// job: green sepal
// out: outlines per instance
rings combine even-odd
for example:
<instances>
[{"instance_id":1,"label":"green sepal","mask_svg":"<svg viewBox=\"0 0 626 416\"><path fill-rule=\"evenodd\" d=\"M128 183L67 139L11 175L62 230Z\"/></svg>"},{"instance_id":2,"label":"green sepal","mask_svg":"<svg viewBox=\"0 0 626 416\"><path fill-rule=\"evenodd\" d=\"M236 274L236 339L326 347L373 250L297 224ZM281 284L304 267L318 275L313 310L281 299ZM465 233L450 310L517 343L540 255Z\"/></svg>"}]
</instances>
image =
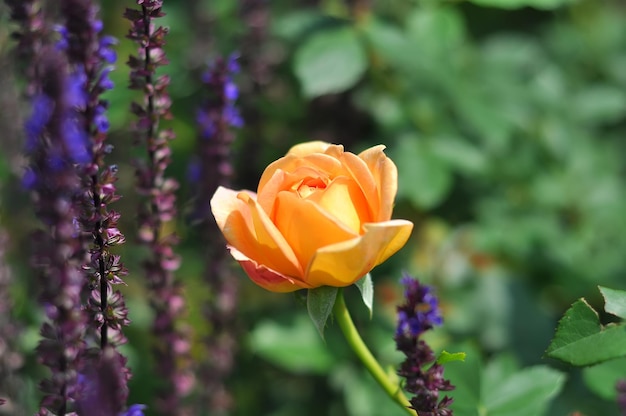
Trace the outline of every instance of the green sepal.
<instances>
[{"instance_id":1,"label":"green sepal","mask_svg":"<svg viewBox=\"0 0 626 416\"><path fill-rule=\"evenodd\" d=\"M307 299L307 308L309 316L317 329L323 340L324 338L324 329L327 321L333 310L338 291L338 287L323 286L318 288L308 290Z\"/></svg>"},{"instance_id":2,"label":"green sepal","mask_svg":"<svg viewBox=\"0 0 626 416\"><path fill-rule=\"evenodd\" d=\"M363 302L368 309L370 313L370 320L373 315L373 301L374 291L373 282L370 273L368 273L356 282L354 284L360 291Z\"/></svg>"}]
</instances>

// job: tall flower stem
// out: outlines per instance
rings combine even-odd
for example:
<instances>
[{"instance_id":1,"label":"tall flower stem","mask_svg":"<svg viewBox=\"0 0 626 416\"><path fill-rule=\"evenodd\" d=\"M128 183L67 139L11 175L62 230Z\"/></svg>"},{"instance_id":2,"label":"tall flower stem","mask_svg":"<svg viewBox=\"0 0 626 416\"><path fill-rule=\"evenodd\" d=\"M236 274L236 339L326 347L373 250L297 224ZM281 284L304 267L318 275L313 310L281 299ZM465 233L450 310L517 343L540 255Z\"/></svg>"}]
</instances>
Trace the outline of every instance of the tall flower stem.
<instances>
[{"instance_id":1,"label":"tall flower stem","mask_svg":"<svg viewBox=\"0 0 626 416\"><path fill-rule=\"evenodd\" d=\"M379 363L368 348L361 337L352 319L345 302L341 288L338 292L333 311L335 317L349 345L366 368L391 399L404 409L407 414L413 416L418 416L416 412L409 408L411 405L403 393L399 385L391 381Z\"/></svg>"}]
</instances>

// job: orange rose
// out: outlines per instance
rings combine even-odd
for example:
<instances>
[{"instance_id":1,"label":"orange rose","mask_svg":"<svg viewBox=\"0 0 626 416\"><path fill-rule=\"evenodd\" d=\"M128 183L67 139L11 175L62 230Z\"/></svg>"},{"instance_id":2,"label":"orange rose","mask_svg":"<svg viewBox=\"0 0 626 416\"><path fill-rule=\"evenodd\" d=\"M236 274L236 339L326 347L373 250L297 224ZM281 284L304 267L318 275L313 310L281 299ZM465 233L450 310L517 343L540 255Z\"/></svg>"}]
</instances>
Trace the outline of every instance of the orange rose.
<instances>
[{"instance_id":1,"label":"orange rose","mask_svg":"<svg viewBox=\"0 0 626 416\"><path fill-rule=\"evenodd\" d=\"M384 145L375 146L357 155L344 151L343 146L316 141L296 145L282 158L269 165L261 176L257 195L249 191L236 191L219 187L211 201L211 209L219 227L225 236L231 253L254 282L270 291L283 292L327 286L341 287L351 285L406 244L414 224L405 220L391 220L393 204L397 189L397 170L394 164L384 153Z\"/></svg>"}]
</instances>

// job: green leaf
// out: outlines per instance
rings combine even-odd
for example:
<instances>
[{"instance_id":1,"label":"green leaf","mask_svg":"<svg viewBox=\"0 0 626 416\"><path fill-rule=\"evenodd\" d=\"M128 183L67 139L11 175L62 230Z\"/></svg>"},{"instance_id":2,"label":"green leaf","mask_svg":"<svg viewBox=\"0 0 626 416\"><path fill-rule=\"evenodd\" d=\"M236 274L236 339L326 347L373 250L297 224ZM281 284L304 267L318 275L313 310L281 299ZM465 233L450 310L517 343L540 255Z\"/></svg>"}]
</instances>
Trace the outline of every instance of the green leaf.
<instances>
[{"instance_id":1,"label":"green leaf","mask_svg":"<svg viewBox=\"0 0 626 416\"><path fill-rule=\"evenodd\" d=\"M523 369L510 376L503 379L499 379L497 384L492 384L496 388L483 390L483 405L487 410L486 414L490 416L516 416L539 415L544 414L551 399L556 396L561 389L565 380L565 376L559 372L546 366L536 366Z\"/></svg>"},{"instance_id":2,"label":"green leaf","mask_svg":"<svg viewBox=\"0 0 626 416\"><path fill-rule=\"evenodd\" d=\"M540 9L554 9L572 2L574 0L470 0L471 2L481 6L502 8L505 9L514 9L526 7L534 7Z\"/></svg>"},{"instance_id":3,"label":"green leaf","mask_svg":"<svg viewBox=\"0 0 626 416\"><path fill-rule=\"evenodd\" d=\"M603 398L610 401L614 401L617 395L616 386L617 381L624 378L626 374L626 357L608 361L591 367L583 369L582 373L584 382L594 393Z\"/></svg>"},{"instance_id":4,"label":"green leaf","mask_svg":"<svg viewBox=\"0 0 626 416\"><path fill-rule=\"evenodd\" d=\"M358 280L355 284L361 293L361 297L365 305L368 309L370 313L370 320L373 315L373 303L374 289L371 274L367 273L364 277Z\"/></svg>"},{"instance_id":5,"label":"green leaf","mask_svg":"<svg viewBox=\"0 0 626 416\"><path fill-rule=\"evenodd\" d=\"M546 351L546 355L577 366L591 365L615 358L622 357L626 354L624 347L626 343L626 327L622 325L609 325L603 328L599 322L598 314L588 305L584 299L580 299L573 304L560 321L554 338Z\"/></svg>"},{"instance_id":6,"label":"green leaf","mask_svg":"<svg viewBox=\"0 0 626 416\"><path fill-rule=\"evenodd\" d=\"M248 339L249 348L267 360L289 371L296 372L311 372L319 374L325 373L331 369L334 364L333 357L329 350L310 325L304 314L298 314L291 324L286 326L280 325L274 321L267 320L260 323L252 330Z\"/></svg>"},{"instance_id":7,"label":"green leaf","mask_svg":"<svg viewBox=\"0 0 626 416\"><path fill-rule=\"evenodd\" d=\"M332 312L335 302L338 290L336 287L324 286L317 288L308 290L307 303L307 309L309 315L323 340L324 337L324 329L329 316Z\"/></svg>"},{"instance_id":8,"label":"green leaf","mask_svg":"<svg viewBox=\"0 0 626 416\"><path fill-rule=\"evenodd\" d=\"M429 144L412 134L399 138L397 147L392 148L393 158L398 167L399 185L398 194L408 199L420 208L429 209L438 206L447 195L452 185L453 180L452 173L448 164L435 154Z\"/></svg>"},{"instance_id":9,"label":"green leaf","mask_svg":"<svg viewBox=\"0 0 626 416\"><path fill-rule=\"evenodd\" d=\"M626 320L626 291L607 288L605 287L599 286L599 289L605 301L605 310L606 312L619 317Z\"/></svg>"},{"instance_id":10,"label":"green leaf","mask_svg":"<svg viewBox=\"0 0 626 416\"><path fill-rule=\"evenodd\" d=\"M465 361L466 356L465 352L450 353L444 350L443 350L437 359L437 364L444 364L449 362L458 361Z\"/></svg>"},{"instance_id":11,"label":"green leaf","mask_svg":"<svg viewBox=\"0 0 626 416\"><path fill-rule=\"evenodd\" d=\"M294 62L294 71L302 86L304 95L311 98L326 94L342 92L354 86L366 71L368 65L367 56L355 30L350 26L330 27L316 32L303 43L295 53Z\"/></svg>"}]
</instances>

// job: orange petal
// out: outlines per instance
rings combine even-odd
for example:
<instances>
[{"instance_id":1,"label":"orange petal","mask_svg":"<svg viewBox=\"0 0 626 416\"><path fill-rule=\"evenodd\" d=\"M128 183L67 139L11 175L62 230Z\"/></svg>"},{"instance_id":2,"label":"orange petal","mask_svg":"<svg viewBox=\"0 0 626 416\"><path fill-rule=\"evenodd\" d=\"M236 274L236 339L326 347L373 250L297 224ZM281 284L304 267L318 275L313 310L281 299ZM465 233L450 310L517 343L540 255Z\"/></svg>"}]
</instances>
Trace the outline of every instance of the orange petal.
<instances>
[{"instance_id":1,"label":"orange petal","mask_svg":"<svg viewBox=\"0 0 626 416\"><path fill-rule=\"evenodd\" d=\"M354 238L358 235L326 213L314 202L301 199L296 195L287 191L278 193L275 210L275 224L293 250L304 271L318 248Z\"/></svg>"},{"instance_id":2,"label":"orange petal","mask_svg":"<svg viewBox=\"0 0 626 416\"><path fill-rule=\"evenodd\" d=\"M342 176L334 179L324 190L319 190L313 193L307 200L315 202L324 210L349 228L356 234L361 234L361 224L371 221L370 220L368 205L358 184L350 177Z\"/></svg>"},{"instance_id":3,"label":"orange petal","mask_svg":"<svg viewBox=\"0 0 626 416\"><path fill-rule=\"evenodd\" d=\"M366 222L375 221L379 221L378 217L380 206L380 202L376 183L372 174L367 164L360 157L348 152L343 154L340 159L345 169L359 186L367 202L369 214L369 218Z\"/></svg>"},{"instance_id":4,"label":"orange petal","mask_svg":"<svg viewBox=\"0 0 626 416\"><path fill-rule=\"evenodd\" d=\"M393 220L384 222L364 224L365 234L357 238L321 248L317 251L306 272L305 281L315 287L326 285L339 287L350 285L366 274L375 266L381 263L404 246L409 237L413 227L411 222L404 220Z\"/></svg>"},{"instance_id":5,"label":"orange petal","mask_svg":"<svg viewBox=\"0 0 626 416\"><path fill-rule=\"evenodd\" d=\"M377 185L380 202L380 209L378 213L378 217L373 221L386 221L390 219L392 213L394 201L397 191L397 169L395 165L384 153L385 145L379 145L368 149L359 154L359 157L364 160L372 173L374 180Z\"/></svg>"},{"instance_id":6,"label":"orange petal","mask_svg":"<svg viewBox=\"0 0 626 416\"><path fill-rule=\"evenodd\" d=\"M288 173L293 173L300 168L306 167L318 171L318 176L334 177L341 173L342 169L341 164L336 158L322 153L316 153L301 157L297 157L293 155L288 155L270 164L263 173L259 182L258 188L258 192L262 193L266 185L274 175L276 171L281 170Z\"/></svg>"},{"instance_id":7,"label":"orange petal","mask_svg":"<svg viewBox=\"0 0 626 416\"><path fill-rule=\"evenodd\" d=\"M211 209L218 225L228 243L249 258L267 267L288 275L302 276L303 272L293 252L276 228L258 206L254 200L254 194L250 192L238 192L223 187L219 187L211 200Z\"/></svg>"},{"instance_id":8,"label":"orange petal","mask_svg":"<svg viewBox=\"0 0 626 416\"><path fill-rule=\"evenodd\" d=\"M252 220L256 234L256 240L260 257L253 259L266 266L281 273L291 276L302 276L303 268L301 268L293 251L286 240L254 198L247 193L241 192L236 196L247 204Z\"/></svg>"},{"instance_id":9,"label":"orange petal","mask_svg":"<svg viewBox=\"0 0 626 416\"><path fill-rule=\"evenodd\" d=\"M284 275L257 263L233 247L229 247L230 252L234 259L238 261L250 279L258 285L272 292L290 292L305 288L310 288L310 285L296 279Z\"/></svg>"},{"instance_id":10,"label":"orange petal","mask_svg":"<svg viewBox=\"0 0 626 416\"><path fill-rule=\"evenodd\" d=\"M311 141L309 142L301 143L291 147L287 153L287 155L293 155L299 157L307 156L307 155L315 153L323 153L332 145L322 141Z\"/></svg>"}]
</instances>

